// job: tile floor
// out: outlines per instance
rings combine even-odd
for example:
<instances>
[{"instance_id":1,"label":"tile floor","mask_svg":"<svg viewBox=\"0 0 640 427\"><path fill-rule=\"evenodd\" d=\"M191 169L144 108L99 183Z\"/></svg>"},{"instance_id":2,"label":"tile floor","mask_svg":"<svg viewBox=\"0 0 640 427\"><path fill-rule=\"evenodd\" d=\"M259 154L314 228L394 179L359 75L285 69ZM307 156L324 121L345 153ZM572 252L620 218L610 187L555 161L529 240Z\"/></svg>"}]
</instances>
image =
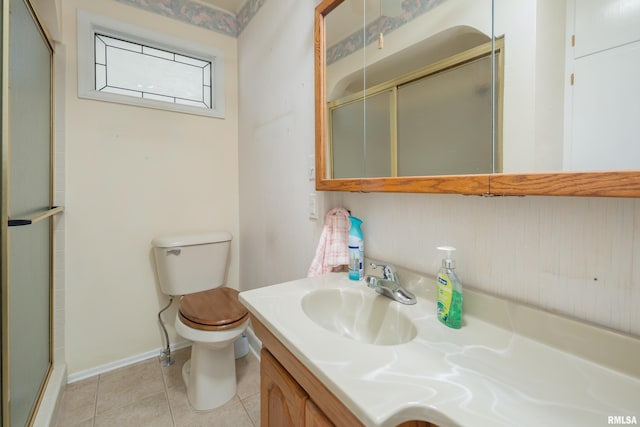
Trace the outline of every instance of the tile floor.
<instances>
[{"instance_id":1,"label":"tile floor","mask_svg":"<svg viewBox=\"0 0 640 427\"><path fill-rule=\"evenodd\" d=\"M203 426L255 427L259 426L260 393L259 362L251 352L246 356L236 360L236 372L238 383L237 394L231 401L219 408L206 412L195 412L190 408L181 375L182 366L190 355L190 348L173 351L174 364L169 367L164 367L158 359L149 360L67 385L57 422L57 427L86 426L116 426L120 427L133 426L137 427L148 426L158 427L167 426Z\"/></svg>"}]
</instances>

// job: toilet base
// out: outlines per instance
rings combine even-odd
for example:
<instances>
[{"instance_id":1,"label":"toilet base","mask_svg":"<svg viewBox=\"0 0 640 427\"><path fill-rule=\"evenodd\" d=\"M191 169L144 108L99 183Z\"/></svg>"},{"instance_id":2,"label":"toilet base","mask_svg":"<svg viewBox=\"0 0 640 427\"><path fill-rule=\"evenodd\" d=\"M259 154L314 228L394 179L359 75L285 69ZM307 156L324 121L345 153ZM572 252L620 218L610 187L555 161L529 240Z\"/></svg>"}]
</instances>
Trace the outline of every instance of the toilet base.
<instances>
[{"instance_id":1,"label":"toilet base","mask_svg":"<svg viewBox=\"0 0 640 427\"><path fill-rule=\"evenodd\" d=\"M194 343L191 352L191 359L184 364L182 371L183 379L186 385L188 401L195 411L208 411L220 407L229 401L236 393L236 376L234 350L233 344L225 346L221 348L199 343Z\"/></svg>"}]
</instances>

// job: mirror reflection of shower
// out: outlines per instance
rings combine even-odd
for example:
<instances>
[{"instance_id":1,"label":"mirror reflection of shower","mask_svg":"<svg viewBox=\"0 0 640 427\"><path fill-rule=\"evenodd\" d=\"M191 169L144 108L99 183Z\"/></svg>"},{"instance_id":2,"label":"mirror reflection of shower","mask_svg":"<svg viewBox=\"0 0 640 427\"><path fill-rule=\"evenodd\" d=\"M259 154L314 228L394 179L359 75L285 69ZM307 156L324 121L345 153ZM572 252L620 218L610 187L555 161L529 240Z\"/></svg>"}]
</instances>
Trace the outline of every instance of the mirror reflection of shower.
<instances>
[{"instance_id":1,"label":"mirror reflection of shower","mask_svg":"<svg viewBox=\"0 0 640 427\"><path fill-rule=\"evenodd\" d=\"M394 17L398 16L402 14L404 10L402 6L403 0L380 0L380 15L388 17Z\"/></svg>"},{"instance_id":2,"label":"mirror reflection of shower","mask_svg":"<svg viewBox=\"0 0 640 427\"><path fill-rule=\"evenodd\" d=\"M370 20L381 17L385 17L392 18L400 16L404 11L403 4L405 0L349 0L349 4L354 15L361 16L365 15Z\"/></svg>"}]
</instances>

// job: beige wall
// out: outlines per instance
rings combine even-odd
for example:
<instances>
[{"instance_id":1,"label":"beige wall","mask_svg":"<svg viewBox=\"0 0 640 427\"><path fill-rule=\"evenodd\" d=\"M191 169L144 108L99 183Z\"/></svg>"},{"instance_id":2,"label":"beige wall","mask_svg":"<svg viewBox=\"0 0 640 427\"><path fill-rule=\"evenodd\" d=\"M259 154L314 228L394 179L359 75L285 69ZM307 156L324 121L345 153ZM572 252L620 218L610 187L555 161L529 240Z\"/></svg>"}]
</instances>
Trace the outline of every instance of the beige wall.
<instances>
[{"instance_id":1,"label":"beige wall","mask_svg":"<svg viewBox=\"0 0 640 427\"><path fill-rule=\"evenodd\" d=\"M197 230L227 230L234 235L228 285L237 288L239 263L237 111L237 40L112 1L71 0L63 2L63 42L66 53L66 159L65 262L66 284L66 358L70 375L161 348L162 340L156 315L168 299L159 292L152 259L150 242L153 236ZM224 53L226 119L218 119L77 98L76 33L76 8L221 49ZM177 341L173 328L175 309L166 314L173 344Z\"/></svg>"},{"instance_id":2,"label":"beige wall","mask_svg":"<svg viewBox=\"0 0 640 427\"><path fill-rule=\"evenodd\" d=\"M459 271L464 284L640 336L640 218L640 199L568 198L536 197L488 198L450 195L319 193L324 212L333 206L345 206L364 220L365 255L431 274L437 273L441 256L434 248L440 244L456 245ZM304 167L312 147L313 92L312 52L313 2L287 1L267 1L239 38L240 66L240 140L241 248L243 287L256 287L304 276L312 258L322 223L307 220L306 210L309 187L305 182Z\"/></svg>"}]
</instances>

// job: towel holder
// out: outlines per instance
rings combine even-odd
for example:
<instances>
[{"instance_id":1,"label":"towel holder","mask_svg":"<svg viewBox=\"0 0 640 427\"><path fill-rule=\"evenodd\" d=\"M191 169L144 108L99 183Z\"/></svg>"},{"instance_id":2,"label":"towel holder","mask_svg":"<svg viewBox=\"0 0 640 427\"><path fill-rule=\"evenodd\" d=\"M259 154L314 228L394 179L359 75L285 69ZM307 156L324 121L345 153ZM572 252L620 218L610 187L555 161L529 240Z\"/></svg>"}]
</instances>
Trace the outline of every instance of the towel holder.
<instances>
[{"instance_id":1,"label":"towel holder","mask_svg":"<svg viewBox=\"0 0 640 427\"><path fill-rule=\"evenodd\" d=\"M61 213L64 209L64 207L58 206L52 206L38 213L31 216L25 218L13 219L8 219L8 227L22 226L34 224L54 215Z\"/></svg>"}]
</instances>

